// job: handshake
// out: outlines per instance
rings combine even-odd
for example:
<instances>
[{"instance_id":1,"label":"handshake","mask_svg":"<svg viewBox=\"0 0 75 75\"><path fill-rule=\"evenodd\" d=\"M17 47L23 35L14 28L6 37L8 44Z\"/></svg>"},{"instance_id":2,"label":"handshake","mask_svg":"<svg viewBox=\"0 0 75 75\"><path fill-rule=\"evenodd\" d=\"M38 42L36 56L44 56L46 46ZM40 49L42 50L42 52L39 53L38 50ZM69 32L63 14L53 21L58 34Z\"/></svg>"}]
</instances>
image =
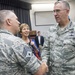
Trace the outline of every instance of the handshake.
<instances>
[{"instance_id":1,"label":"handshake","mask_svg":"<svg viewBox=\"0 0 75 75\"><path fill-rule=\"evenodd\" d=\"M38 70L34 75L45 75L46 73L47 71L48 73L48 67L46 63L44 62L42 62L42 63Z\"/></svg>"}]
</instances>

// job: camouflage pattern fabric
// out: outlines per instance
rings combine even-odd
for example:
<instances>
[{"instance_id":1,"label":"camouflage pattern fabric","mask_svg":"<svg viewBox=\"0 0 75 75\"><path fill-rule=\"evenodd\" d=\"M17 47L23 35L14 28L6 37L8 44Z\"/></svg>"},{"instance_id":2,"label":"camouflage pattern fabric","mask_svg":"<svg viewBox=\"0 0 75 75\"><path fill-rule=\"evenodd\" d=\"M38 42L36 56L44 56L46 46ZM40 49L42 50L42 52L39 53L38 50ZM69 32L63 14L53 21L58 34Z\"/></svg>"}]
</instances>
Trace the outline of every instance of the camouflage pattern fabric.
<instances>
[{"instance_id":1,"label":"camouflage pattern fabric","mask_svg":"<svg viewBox=\"0 0 75 75\"><path fill-rule=\"evenodd\" d=\"M0 75L30 75L32 74L30 73L35 74L33 73L37 71L39 67L41 62L38 60L37 59L35 56L36 55L33 55L32 51L28 45L21 39L20 38L15 36L11 33L6 30L1 30L0 28Z\"/></svg>"},{"instance_id":2,"label":"camouflage pattern fabric","mask_svg":"<svg viewBox=\"0 0 75 75\"><path fill-rule=\"evenodd\" d=\"M49 35L45 38L45 42L44 45L42 49L43 50L42 55L42 61L48 62L47 61L49 57L49 68L50 72L49 70L49 75L75 75L75 23L74 22L70 22L65 28L60 28L58 25L54 26L50 26L50 28L47 35Z\"/></svg>"}]
</instances>

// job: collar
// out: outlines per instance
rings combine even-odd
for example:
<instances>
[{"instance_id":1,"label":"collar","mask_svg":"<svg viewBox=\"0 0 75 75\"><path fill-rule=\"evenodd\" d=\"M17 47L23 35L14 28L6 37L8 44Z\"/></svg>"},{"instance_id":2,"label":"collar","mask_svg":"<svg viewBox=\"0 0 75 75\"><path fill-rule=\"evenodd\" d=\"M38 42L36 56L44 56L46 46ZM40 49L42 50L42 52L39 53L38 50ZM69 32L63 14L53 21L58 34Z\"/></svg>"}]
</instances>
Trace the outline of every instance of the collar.
<instances>
[{"instance_id":1,"label":"collar","mask_svg":"<svg viewBox=\"0 0 75 75\"><path fill-rule=\"evenodd\" d=\"M62 34L69 30L70 28L71 30L72 22L71 20L64 28L61 28L58 24L57 29L57 34L61 35Z\"/></svg>"},{"instance_id":2,"label":"collar","mask_svg":"<svg viewBox=\"0 0 75 75\"><path fill-rule=\"evenodd\" d=\"M0 33L3 33L13 35L12 33L5 29L0 29Z\"/></svg>"}]
</instances>

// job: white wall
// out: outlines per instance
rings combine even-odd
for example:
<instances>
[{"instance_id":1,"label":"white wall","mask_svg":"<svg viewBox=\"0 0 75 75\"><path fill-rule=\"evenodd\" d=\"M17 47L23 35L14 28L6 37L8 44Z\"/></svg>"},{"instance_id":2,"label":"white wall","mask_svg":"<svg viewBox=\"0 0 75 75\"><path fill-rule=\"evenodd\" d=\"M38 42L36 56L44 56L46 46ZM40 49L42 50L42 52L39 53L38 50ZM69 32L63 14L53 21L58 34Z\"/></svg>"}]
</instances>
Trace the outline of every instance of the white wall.
<instances>
[{"instance_id":1,"label":"white wall","mask_svg":"<svg viewBox=\"0 0 75 75\"><path fill-rule=\"evenodd\" d=\"M34 14L35 12L40 12L41 13L41 12L45 12L48 11L48 15L50 11L52 12L53 11L53 8L54 6L53 6L54 4L50 6L49 6L50 4L46 4L47 6L42 5L42 6L38 6L38 7L36 7L34 6L34 7L32 7L32 10L30 10L30 17L31 17L31 26L32 26L32 30L37 30L38 31L38 30L41 31L41 34L44 36L46 35L46 32L48 29L50 25L48 24L48 25L44 24L45 22L43 22L43 20L41 20L41 18L38 19L39 20L39 23L42 23L42 25L36 25L36 23L35 23L35 14ZM45 16L48 17L46 21L48 21L49 22L48 19L49 17L48 16L47 13L45 15L43 14L43 16ZM43 6L43 8L42 7ZM51 19L51 20L53 20ZM50 16L50 15L49 15ZM53 15L52 15L53 16ZM54 17L53 17L54 18ZM50 20L50 19L49 20ZM41 22L42 21L42 22ZM54 22L55 23L55 22ZM44 25L43 24L44 24Z\"/></svg>"},{"instance_id":2,"label":"white wall","mask_svg":"<svg viewBox=\"0 0 75 75\"><path fill-rule=\"evenodd\" d=\"M70 14L69 14L72 21L75 21L75 0L73 0L69 2L70 4L71 9L70 10Z\"/></svg>"}]
</instances>

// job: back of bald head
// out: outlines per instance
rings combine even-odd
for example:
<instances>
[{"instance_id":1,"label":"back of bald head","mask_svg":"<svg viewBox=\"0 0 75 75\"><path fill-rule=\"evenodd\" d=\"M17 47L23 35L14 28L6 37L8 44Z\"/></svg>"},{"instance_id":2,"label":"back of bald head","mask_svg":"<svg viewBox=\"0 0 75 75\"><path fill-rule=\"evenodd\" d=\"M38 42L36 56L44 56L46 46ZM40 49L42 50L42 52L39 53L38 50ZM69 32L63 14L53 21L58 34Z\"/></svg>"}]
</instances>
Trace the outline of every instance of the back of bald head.
<instances>
[{"instance_id":1,"label":"back of bald head","mask_svg":"<svg viewBox=\"0 0 75 75\"><path fill-rule=\"evenodd\" d=\"M3 23L4 25L4 23L7 17L8 19L10 16L10 14L14 14L14 12L10 10L0 10L0 27Z\"/></svg>"}]
</instances>

